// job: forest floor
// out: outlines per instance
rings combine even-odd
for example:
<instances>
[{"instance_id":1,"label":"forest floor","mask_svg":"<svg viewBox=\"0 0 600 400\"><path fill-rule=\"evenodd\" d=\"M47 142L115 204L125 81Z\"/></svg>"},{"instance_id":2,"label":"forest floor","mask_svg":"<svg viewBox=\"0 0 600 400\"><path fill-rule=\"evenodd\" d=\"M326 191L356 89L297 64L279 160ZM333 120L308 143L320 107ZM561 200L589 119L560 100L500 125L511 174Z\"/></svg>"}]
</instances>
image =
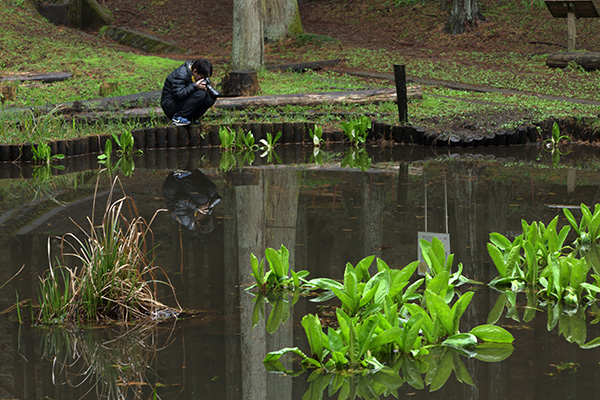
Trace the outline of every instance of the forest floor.
<instances>
[{"instance_id":1,"label":"forest floor","mask_svg":"<svg viewBox=\"0 0 600 400\"><path fill-rule=\"evenodd\" d=\"M554 19L548 10L523 4L514 9L516 0L500 0L487 16L484 5L479 6L485 21L469 32L459 35L447 35L443 30L449 14L448 8L442 12L439 3L430 1L408 6L392 6L393 1L335 0L299 0L299 11L305 32L337 38L344 47L394 50L408 56L433 58L443 58L448 52L464 50L486 53L515 53L542 54L552 51L565 50L567 42L567 25L564 19ZM217 2L210 0L158 0L143 3L138 0L104 0L103 4L111 11L114 18L114 25L127 27L154 35L190 49L194 55L212 57L218 60L228 60L232 36L233 0L221 0ZM588 35L580 29L578 33L578 43L583 49L598 41L597 35ZM267 61L271 54L267 45ZM289 40L288 45L293 46L295 41ZM364 65L364 70L369 70L369 65ZM301 62L301 52L297 58Z\"/></svg>"},{"instance_id":2,"label":"forest floor","mask_svg":"<svg viewBox=\"0 0 600 400\"><path fill-rule=\"evenodd\" d=\"M382 49L400 53L403 57L428 62L445 61L456 64L458 68L467 68L476 62L484 69L507 68L490 62L486 55L519 55L525 59L567 49L567 19L555 19L541 0L499 0L492 5L480 4L480 10L485 20L470 31L459 35L449 35L443 31L449 15L449 5L443 12L439 2L425 1L410 5L394 6L399 1L329 0L298 0L304 32L334 38L342 49ZM149 2L134 0L103 0L102 4L112 13L114 25L127 27L156 36L190 50L188 55L168 55L173 58L186 58L205 57L220 65L228 63L231 49L233 0L156 0ZM286 39L282 43L266 45L265 60L267 64L302 62L306 47L294 39ZM599 46L596 19L578 19L578 48L592 49ZM433 122L442 129L462 130L479 125L478 120L490 120L490 116L473 114L455 118L445 118ZM492 116L495 124L528 119L528 114L515 107ZM366 61L358 67L341 64L336 69L347 71L375 71ZM449 56L462 52L481 54L480 58L458 59ZM518 65L514 65L515 80L521 71ZM576 94L567 94L576 101Z\"/></svg>"}]
</instances>

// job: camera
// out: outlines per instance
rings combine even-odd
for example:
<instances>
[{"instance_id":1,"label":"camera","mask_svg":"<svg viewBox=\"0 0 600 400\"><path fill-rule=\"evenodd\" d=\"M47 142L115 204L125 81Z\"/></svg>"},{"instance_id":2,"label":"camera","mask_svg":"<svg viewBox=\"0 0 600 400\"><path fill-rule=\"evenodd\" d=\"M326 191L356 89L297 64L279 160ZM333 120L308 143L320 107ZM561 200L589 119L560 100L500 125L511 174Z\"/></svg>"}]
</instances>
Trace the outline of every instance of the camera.
<instances>
[{"instance_id":1,"label":"camera","mask_svg":"<svg viewBox=\"0 0 600 400\"><path fill-rule=\"evenodd\" d=\"M209 78L206 78L202 81L204 81L207 91L212 97L217 97L221 94L213 87L212 88L211 82Z\"/></svg>"}]
</instances>

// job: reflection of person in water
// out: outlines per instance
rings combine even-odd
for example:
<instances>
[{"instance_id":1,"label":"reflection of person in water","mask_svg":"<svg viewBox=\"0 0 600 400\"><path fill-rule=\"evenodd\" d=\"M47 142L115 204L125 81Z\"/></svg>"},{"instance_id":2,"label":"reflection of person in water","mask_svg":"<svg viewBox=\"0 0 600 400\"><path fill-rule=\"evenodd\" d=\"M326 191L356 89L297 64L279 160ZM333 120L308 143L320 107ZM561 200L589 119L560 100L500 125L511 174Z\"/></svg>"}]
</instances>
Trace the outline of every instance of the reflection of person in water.
<instances>
[{"instance_id":1,"label":"reflection of person in water","mask_svg":"<svg viewBox=\"0 0 600 400\"><path fill-rule=\"evenodd\" d=\"M194 230L204 233L209 233L213 231L214 225L212 214L213 207L221 201L221 197L217 192L217 188L215 184L199 170L197 169L192 172L179 170L175 170L169 174L163 185L163 192L166 198L167 207L175 219L182 225L186 227L190 230Z\"/></svg>"}]
</instances>

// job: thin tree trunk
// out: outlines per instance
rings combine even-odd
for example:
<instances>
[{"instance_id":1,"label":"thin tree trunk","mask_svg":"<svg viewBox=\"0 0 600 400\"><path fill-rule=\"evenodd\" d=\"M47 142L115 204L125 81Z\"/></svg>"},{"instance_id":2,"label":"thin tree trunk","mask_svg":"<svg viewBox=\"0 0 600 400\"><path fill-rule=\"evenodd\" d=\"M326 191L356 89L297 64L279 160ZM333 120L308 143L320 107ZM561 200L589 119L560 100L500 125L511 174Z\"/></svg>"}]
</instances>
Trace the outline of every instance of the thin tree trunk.
<instances>
[{"instance_id":1,"label":"thin tree trunk","mask_svg":"<svg viewBox=\"0 0 600 400\"><path fill-rule=\"evenodd\" d=\"M444 31L450 34L460 34L468 31L480 23L485 22L485 17L479 12L477 0L453 0L452 8L450 14L450 16L445 26Z\"/></svg>"},{"instance_id":2,"label":"thin tree trunk","mask_svg":"<svg viewBox=\"0 0 600 400\"><path fill-rule=\"evenodd\" d=\"M262 14L262 0L234 0L233 5L233 38L232 43L231 70L256 70L261 68L264 63L264 44Z\"/></svg>"},{"instance_id":3,"label":"thin tree trunk","mask_svg":"<svg viewBox=\"0 0 600 400\"><path fill-rule=\"evenodd\" d=\"M303 30L299 12L297 0L263 0L263 6L264 34L266 42L277 42L289 36L293 36L301 34Z\"/></svg>"}]
</instances>

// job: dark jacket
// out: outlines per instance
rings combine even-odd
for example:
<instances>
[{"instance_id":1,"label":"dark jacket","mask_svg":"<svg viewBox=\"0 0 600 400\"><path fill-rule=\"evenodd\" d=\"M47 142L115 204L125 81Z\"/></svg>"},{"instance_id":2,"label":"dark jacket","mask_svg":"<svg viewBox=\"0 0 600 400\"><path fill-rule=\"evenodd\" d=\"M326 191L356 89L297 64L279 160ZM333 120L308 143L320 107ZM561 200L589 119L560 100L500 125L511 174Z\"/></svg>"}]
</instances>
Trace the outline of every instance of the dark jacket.
<instances>
[{"instance_id":1,"label":"dark jacket","mask_svg":"<svg viewBox=\"0 0 600 400\"><path fill-rule=\"evenodd\" d=\"M194 81L191 69L193 62L191 61L187 61L168 75L164 84L161 97L161 106L165 113L167 115L171 117L176 111L180 103L196 91L199 90Z\"/></svg>"},{"instance_id":2,"label":"dark jacket","mask_svg":"<svg viewBox=\"0 0 600 400\"><path fill-rule=\"evenodd\" d=\"M176 170L170 173L164 183L162 188L166 199L167 208L171 211L173 217L181 224L191 230L198 230L208 233L213 229L211 216L213 207L221 201L221 198L217 191L216 185L199 170L189 171ZM202 206L208 206L206 223L209 223L203 227L198 226L196 222L196 213Z\"/></svg>"}]
</instances>

